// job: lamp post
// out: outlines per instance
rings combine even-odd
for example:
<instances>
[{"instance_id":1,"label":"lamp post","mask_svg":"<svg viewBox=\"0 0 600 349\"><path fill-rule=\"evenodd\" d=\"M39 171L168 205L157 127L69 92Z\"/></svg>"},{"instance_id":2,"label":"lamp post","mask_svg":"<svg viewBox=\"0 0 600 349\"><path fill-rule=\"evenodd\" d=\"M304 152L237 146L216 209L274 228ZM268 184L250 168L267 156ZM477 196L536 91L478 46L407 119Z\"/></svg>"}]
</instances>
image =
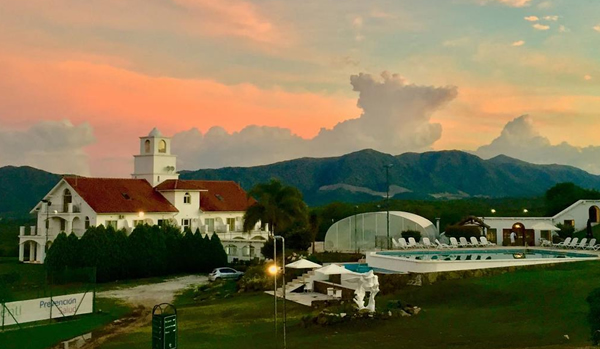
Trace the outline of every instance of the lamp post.
<instances>
[{"instance_id":1,"label":"lamp post","mask_svg":"<svg viewBox=\"0 0 600 349\"><path fill-rule=\"evenodd\" d=\"M269 268L269 272L274 275L274 284L275 314L274 318L275 328L275 345L277 348L277 335L278 331L277 324L277 273L279 269L277 266L276 252L277 246L276 242L279 238L282 242L282 271L283 283L282 287L283 299L283 349L287 349L286 326L286 291L285 268L285 241L284 237L280 236L274 236L274 265Z\"/></svg>"},{"instance_id":2,"label":"lamp post","mask_svg":"<svg viewBox=\"0 0 600 349\"><path fill-rule=\"evenodd\" d=\"M44 260L48 250L48 244L49 224L49 205L50 207L52 203L48 200L44 199L42 200L40 200L44 203L46 203L46 211L47 215L45 225L46 230L45 233L46 237L45 235L44 258Z\"/></svg>"},{"instance_id":3,"label":"lamp post","mask_svg":"<svg viewBox=\"0 0 600 349\"><path fill-rule=\"evenodd\" d=\"M384 166L386 170L386 214L387 228L386 230L387 246L388 251L390 248L390 234L389 221L390 217L389 210L389 169L394 165L390 164L389 164L384 165Z\"/></svg>"}]
</instances>

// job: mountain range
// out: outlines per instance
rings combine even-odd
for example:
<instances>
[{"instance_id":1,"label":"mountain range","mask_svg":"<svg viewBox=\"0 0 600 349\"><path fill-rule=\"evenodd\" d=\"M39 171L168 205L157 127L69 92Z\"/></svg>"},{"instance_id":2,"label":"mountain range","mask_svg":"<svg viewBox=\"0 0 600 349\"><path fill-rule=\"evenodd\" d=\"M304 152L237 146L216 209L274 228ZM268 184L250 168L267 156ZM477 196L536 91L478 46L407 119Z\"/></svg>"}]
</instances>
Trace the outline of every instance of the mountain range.
<instances>
[{"instance_id":1,"label":"mountain range","mask_svg":"<svg viewBox=\"0 0 600 349\"><path fill-rule=\"evenodd\" d=\"M562 165L542 165L532 164L502 155L486 160L462 151L440 151L420 153L406 153L394 156L368 149L337 157L323 158L303 158L281 162L269 165L250 167L230 167L218 169L203 169L195 171L181 171L181 179L233 180L238 182L243 188L247 189L258 183L277 178L289 185L297 187L303 194L306 202L311 206L320 205L335 201L359 202L380 200L386 196L386 183L390 182L390 197L401 199L456 199L474 197L524 197L541 195L548 189L558 183L565 182L572 182L582 187L592 189L600 189L600 176L590 174L578 168ZM391 165L388 178L386 178L386 165Z\"/></svg>"},{"instance_id":2,"label":"mountain range","mask_svg":"<svg viewBox=\"0 0 600 349\"><path fill-rule=\"evenodd\" d=\"M575 167L560 165L536 165L501 155L485 161L474 155L460 151L442 151L419 153L407 153L395 156L367 149L337 157L321 158L301 158L267 165L250 167L229 167L218 169L203 169L195 171L180 171L180 179L231 180L238 182L246 191L256 184L276 178L289 185L297 187L303 194L306 202L312 207L336 201L356 202L377 201L385 197L388 181L391 197L398 199L455 199L476 197L489 198L538 196L557 183L571 182L588 189L600 189L600 176L590 174ZM30 167L18 167L9 166L0 168L0 217L26 217L31 209L59 180L60 176ZM387 164L390 177L385 178Z\"/></svg>"}]
</instances>

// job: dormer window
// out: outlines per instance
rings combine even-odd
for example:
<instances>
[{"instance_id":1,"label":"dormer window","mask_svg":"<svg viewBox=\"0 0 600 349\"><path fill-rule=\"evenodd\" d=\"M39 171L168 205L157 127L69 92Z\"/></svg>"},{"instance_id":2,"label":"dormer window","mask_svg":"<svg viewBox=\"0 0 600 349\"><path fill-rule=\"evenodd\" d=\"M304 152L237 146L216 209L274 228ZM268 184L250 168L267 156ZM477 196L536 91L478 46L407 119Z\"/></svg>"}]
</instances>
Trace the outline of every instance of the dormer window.
<instances>
[{"instance_id":1,"label":"dormer window","mask_svg":"<svg viewBox=\"0 0 600 349\"><path fill-rule=\"evenodd\" d=\"M184 204L191 204L191 195L189 193L185 193L184 198Z\"/></svg>"},{"instance_id":2,"label":"dormer window","mask_svg":"<svg viewBox=\"0 0 600 349\"><path fill-rule=\"evenodd\" d=\"M165 140L161 140L159 143L158 152L161 153L166 153L167 151L167 147L166 142Z\"/></svg>"}]
</instances>

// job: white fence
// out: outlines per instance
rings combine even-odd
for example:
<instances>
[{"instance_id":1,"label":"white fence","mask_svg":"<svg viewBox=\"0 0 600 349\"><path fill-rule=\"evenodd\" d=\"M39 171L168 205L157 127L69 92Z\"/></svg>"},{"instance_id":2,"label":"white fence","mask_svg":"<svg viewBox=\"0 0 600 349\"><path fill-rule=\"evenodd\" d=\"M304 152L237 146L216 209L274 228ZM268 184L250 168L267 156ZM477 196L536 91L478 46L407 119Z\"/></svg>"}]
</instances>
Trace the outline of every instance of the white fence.
<instances>
[{"instance_id":1,"label":"white fence","mask_svg":"<svg viewBox=\"0 0 600 349\"><path fill-rule=\"evenodd\" d=\"M2 327L36 321L66 317L83 314L93 313L94 293L90 292L83 293L41 298L12 302L0 303L0 323Z\"/></svg>"}]
</instances>

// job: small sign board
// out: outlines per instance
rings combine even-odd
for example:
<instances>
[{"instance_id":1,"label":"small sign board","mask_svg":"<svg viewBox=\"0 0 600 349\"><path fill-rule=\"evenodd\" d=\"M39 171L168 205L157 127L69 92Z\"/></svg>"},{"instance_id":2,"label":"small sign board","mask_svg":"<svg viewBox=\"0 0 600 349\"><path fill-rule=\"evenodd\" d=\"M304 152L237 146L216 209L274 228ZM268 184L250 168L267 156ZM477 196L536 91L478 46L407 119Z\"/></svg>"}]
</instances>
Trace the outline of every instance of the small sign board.
<instances>
[{"instance_id":1,"label":"small sign board","mask_svg":"<svg viewBox=\"0 0 600 349\"><path fill-rule=\"evenodd\" d=\"M162 304L154 307L152 318L152 349L177 349L177 316L175 307L169 304ZM165 313L164 305L166 305L174 310L174 313ZM160 309L160 313L156 311Z\"/></svg>"}]
</instances>

